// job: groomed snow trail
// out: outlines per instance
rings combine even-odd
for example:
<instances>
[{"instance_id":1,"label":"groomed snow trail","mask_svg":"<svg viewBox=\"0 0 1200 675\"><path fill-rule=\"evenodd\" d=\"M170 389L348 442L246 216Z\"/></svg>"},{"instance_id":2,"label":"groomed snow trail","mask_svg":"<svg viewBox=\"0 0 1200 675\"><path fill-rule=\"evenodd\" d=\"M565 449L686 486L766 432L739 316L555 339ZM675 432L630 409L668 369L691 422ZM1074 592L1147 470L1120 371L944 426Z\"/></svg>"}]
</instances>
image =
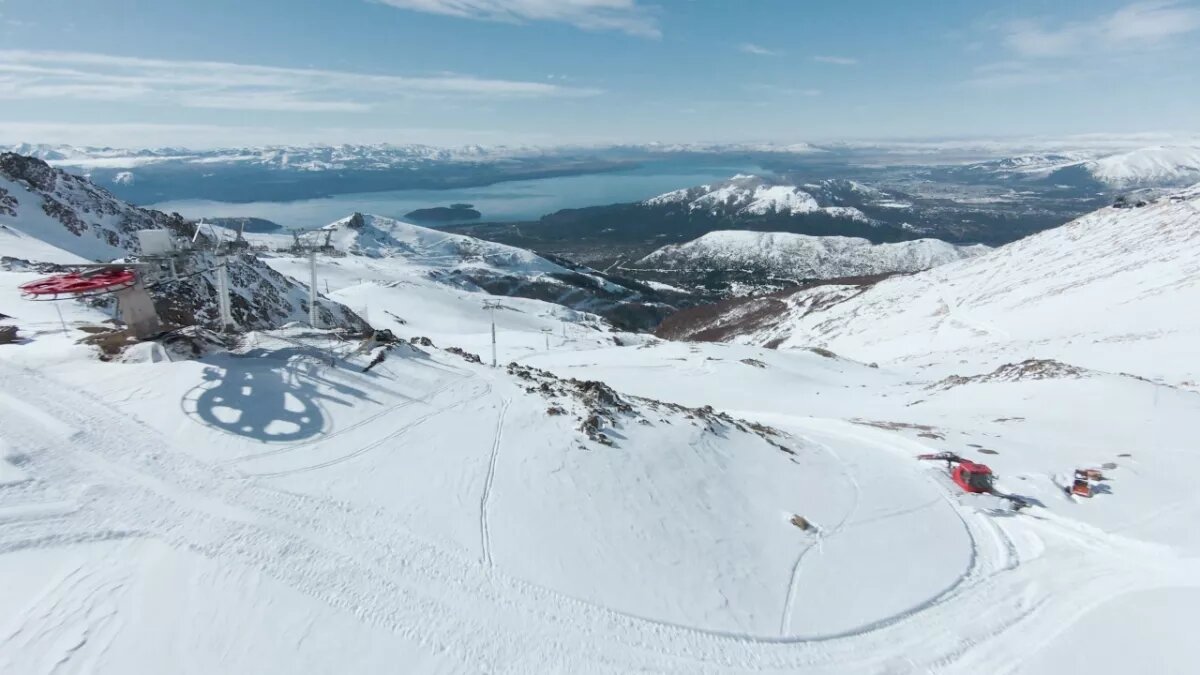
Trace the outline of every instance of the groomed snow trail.
<instances>
[{"instance_id":1,"label":"groomed snow trail","mask_svg":"<svg viewBox=\"0 0 1200 675\"><path fill-rule=\"evenodd\" d=\"M22 493L38 501L69 500L73 510L46 518L16 518L0 525L0 552L127 537L151 537L227 563L253 567L297 590L458 660L469 671L490 663L500 672L540 672L566 667L577 672L744 672L751 671L878 672L915 659L917 668L959 669L986 645L1007 644L992 651L1016 648L1007 640L1054 633L1068 620L1116 593L1179 582L1181 568L1136 541L1113 545L1100 537L1056 520L1033 521L1031 530L1056 544L1015 564L1002 527L966 508L960 512L978 550L970 571L954 588L923 606L855 631L817 637L771 637L715 632L635 618L520 581L398 529L386 512L275 489L176 452L161 436L94 399L58 385L43 374L0 362L0 391L21 391L25 406L14 406L7 394L0 409L5 439L28 452L24 466L44 494ZM1074 574L1062 574L1062 559L1070 561Z\"/></svg>"}]
</instances>

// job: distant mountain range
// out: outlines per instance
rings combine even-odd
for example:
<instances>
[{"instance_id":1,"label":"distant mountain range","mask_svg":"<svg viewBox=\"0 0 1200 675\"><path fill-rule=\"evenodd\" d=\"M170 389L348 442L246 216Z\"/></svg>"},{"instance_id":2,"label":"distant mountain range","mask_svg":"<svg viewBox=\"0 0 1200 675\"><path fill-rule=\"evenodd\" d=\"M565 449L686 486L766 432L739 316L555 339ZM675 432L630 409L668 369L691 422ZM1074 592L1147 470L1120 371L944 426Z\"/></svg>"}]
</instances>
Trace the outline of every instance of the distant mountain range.
<instances>
[{"instance_id":1,"label":"distant mountain range","mask_svg":"<svg viewBox=\"0 0 1200 675\"><path fill-rule=\"evenodd\" d=\"M833 144L818 146L804 143L644 144L552 147L471 145L451 148L414 144L237 147L199 150L183 148L124 149L24 143L6 150L42 159L55 166L81 172L130 202L151 203L180 199L208 199L228 202L285 201L359 192L467 187L513 180L594 173L632 168L646 162L734 160L785 176L800 170L802 182L831 177L863 178L877 173L890 174L898 167L934 169L934 177L977 183L982 181L1069 186L1082 191L1178 186L1200 177L1200 145L1193 138L1176 144L1141 147L1098 145L1080 140L1079 149L1003 154L1020 144Z\"/></svg>"}]
</instances>

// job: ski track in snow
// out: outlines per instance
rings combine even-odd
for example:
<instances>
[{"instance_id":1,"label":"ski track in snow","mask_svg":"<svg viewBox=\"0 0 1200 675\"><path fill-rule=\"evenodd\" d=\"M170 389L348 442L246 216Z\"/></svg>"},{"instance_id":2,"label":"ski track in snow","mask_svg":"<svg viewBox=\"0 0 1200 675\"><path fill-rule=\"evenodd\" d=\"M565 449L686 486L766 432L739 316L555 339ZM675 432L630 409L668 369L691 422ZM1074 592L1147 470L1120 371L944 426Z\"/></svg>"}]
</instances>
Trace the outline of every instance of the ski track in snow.
<instances>
[{"instance_id":1,"label":"ski track in snow","mask_svg":"<svg viewBox=\"0 0 1200 675\"><path fill-rule=\"evenodd\" d=\"M841 532L849 520L857 513L861 500L861 487L846 463L829 445L806 438L804 440L832 456L842 469L844 475L854 491L852 504L844 516L827 535L818 530L815 540L800 552L793 567L786 594L783 612L780 625L780 637L787 637L790 631L795 599L805 559L813 550L822 551L824 539L832 538Z\"/></svg>"},{"instance_id":2,"label":"ski track in snow","mask_svg":"<svg viewBox=\"0 0 1200 675\"><path fill-rule=\"evenodd\" d=\"M53 546L100 539L150 537L230 563L247 565L326 603L413 640L472 669L487 662L515 672L543 672L568 663L583 663L591 671L728 672L816 670L882 672L916 657L918 670L987 668L987 658L1006 653L1035 637L1041 640L1116 593L1182 581L1178 569L1144 554L1143 543L1114 543L1084 527L1048 517L1029 522L1056 544L1046 554L1015 561L1015 544L988 518L945 498L971 535L973 555L967 572L942 594L906 611L858 628L829 635L772 637L715 631L638 618L513 578L435 546L398 527L385 511L277 490L187 457L146 425L118 414L112 407L30 371L0 362L0 391L16 391L43 415L33 420L5 397L0 416L7 435L32 450L25 465L39 486L84 486L75 497L78 510L62 517L0 526L0 550ZM49 443L40 428L54 420L76 430L66 443ZM78 609L90 622L90 636L104 633L103 615ZM1065 556L1073 573L1061 572ZM847 436L872 437L861 430Z\"/></svg>"},{"instance_id":3,"label":"ski track in snow","mask_svg":"<svg viewBox=\"0 0 1200 675\"><path fill-rule=\"evenodd\" d=\"M505 398L502 403L498 413L493 443L491 450L488 469L480 502L480 523L481 543L484 562L490 567L493 563L491 548L491 536L488 517L488 507L492 493L499 451L502 441L505 416L512 401L512 398Z\"/></svg>"}]
</instances>

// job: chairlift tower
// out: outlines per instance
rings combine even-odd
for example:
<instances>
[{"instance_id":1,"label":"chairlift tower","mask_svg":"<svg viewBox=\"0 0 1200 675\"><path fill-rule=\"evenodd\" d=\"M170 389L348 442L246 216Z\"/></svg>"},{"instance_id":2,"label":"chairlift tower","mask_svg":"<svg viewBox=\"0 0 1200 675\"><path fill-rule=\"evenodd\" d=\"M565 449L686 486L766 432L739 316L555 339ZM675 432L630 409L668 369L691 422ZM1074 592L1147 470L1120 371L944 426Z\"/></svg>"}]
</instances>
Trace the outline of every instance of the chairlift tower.
<instances>
[{"instance_id":1,"label":"chairlift tower","mask_svg":"<svg viewBox=\"0 0 1200 675\"><path fill-rule=\"evenodd\" d=\"M308 253L310 269L309 300L309 323L312 328L317 329L320 321L318 299L319 299L317 267L317 255L322 252L328 253L333 250L331 242L333 230L321 228L309 230L291 230L294 241L293 252L297 254ZM324 232L324 242L319 244L315 241L315 234ZM306 234L313 234L307 242L302 236Z\"/></svg>"},{"instance_id":2,"label":"chairlift tower","mask_svg":"<svg viewBox=\"0 0 1200 675\"><path fill-rule=\"evenodd\" d=\"M188 239L173 238L167 230L143 230L138 232L142 259L161 264L165 261L169 267L170 275L169 281L179 279L177 263L187 265L191 256L200 250L199 239L203 229L207 225L210 232L210 238L214 240L213 248L216 258L216 265L211 269L215 274L215 283L219 325L222 332L228 333L235 332L237 328L232 316L231 294L228 276L228 254L245 246L238 246L236 240L232 242L223 240L220 231L208 223L201 221L196 224L195 231L189 245Z\"/></svg>"}]
</instances>

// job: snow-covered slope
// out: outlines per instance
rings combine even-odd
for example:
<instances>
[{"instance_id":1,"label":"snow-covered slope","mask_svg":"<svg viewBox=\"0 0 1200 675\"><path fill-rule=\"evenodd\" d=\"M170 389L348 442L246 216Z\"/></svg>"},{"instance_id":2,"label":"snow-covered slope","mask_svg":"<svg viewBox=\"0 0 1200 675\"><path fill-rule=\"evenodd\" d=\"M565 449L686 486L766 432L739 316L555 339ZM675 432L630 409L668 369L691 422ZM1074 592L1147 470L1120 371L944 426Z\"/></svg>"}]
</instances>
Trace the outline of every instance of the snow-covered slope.
<instances>
[{"instance_id":1,"label":"snow-covered slope","mask_svg":"<svg viewBox=\"0 0 1200 675\"><path fill-rule=\"evenodd\" d=\"M343 264L353 266L362 264L378 270L393 270L397 277L419 276L465 290L481 290L496 295L540 299L582 311L603 315L616 325L631 329L647 329L674 310L662 293L636 282L619 281L587 268L549 260L528 250L424 227L380 216L356 213L303 236L307 243L322 245L327 241L333 250L349 256ZM294 244L291 236L276 234L251 234L246 237L251 243L277 250L276 256L287 255L286 249Z\"/></svg>"},{"instance_id":2,"label":"snow-covered slope","mask_svg":"<svg viewBox=\"0 0 1200 675\"><path fill-rule=\"evenodd\" d=\"M819 279L898 272L915 272L987 252L986 246L957 246L933 239L875 245L865 239L850 237L820 237L796 234L743 231L716 231L684 244L667 245L625 268L696 272L731 270L747 270L782 279Z\"/></svg>"},{"instance_id":3,"label":"snow-covered slope","mask_svg":"<svg viewBox=\"0 0 1200 675\"><path fill-rule=\"evenodd\" d=\"M969 172L995 174L1019 179L1030 178L1070 184L1077 181L1080 175L1106 188L1119 190L1136 188L1185 186L1200 180L1200 146L1180 145L1176 146L1151 146L1113 154L1085 152L1030 154L976 164L968 167Z\"/></svg>"},{"instance_id":4,"label":"snow-covered slope","mask_svg":"<svg viewBox=\"0 0 1200 675\"><path fill-rule=\"evenodd\" d=\"M83 178L54 169L41 160L14 154L0 154L0 223L17 229L48 244L92 260L109 260L137 252L139 246L135 232L142 229L168 229L181 232L186 223L181 217L133 207Z\"/></svg>"},{"instance_id":5,"label":"snow-covered slope","mask_svg":"<svg viewBox=\"0 0 1200 675\"><path fill-rule=\"evenodd\" d=\"M706 318L704 331L725 323L727 339L786 347L823 346L859 359L935 361L984 350L994 361L1017 360L1033 356L1050 357L1107 371L1128 372L1155 378L1173 377L1177 384L1200 382L1200 369L1195 360L1195 345L1200 343L1200 316L1188 308L1200 306L1200 190L1199 186L1159 199L1145 207L1129 209L1106 208L1061 227L1038 234L974 258L945 265L916 275L889 279L870 287L822 286L771 300L779 304L768 318L742 331L737 328L738 314L750 311L749 307L731 307L725 316Z\"/></svg>"},{"instance_id":6,"label":"snow-covered slope","mask_svg":"<svg viewBox=\"0 0 1200 675\"><path fill-rule=\"evenodd\" d=\"M658 206L681 205L692 211L703 211L712 215L749 216L774 214L797 215L821 212L833 217L866 222L870 220L860 211L852 207L822 207L813 195L796 186L774 184L758 176L739 174L727 181L673 191L642 202L648 206Z\"/></svg>"},{"instance_id":7,"label":"snow-covered slope","mask_svg":"<svg viewBox=\"0 0 1200 675\"><path fill-rule=\"evenodd\" d=\"M0 158L0 245L0 255L35 263L40 262L75 264L86 261L99 262L136 255L141 249L135 232L145 229L164 229L176 236L191 239L195 227L177 214L170 215L129 205L82 178L52 168L39 159L4 153ZM231 286L231 309L236 322L242 329L263 329L307 319L308 290L293 280L275 271L253 255L236 255L227 261ZM170 323L219 327L214 256L208 253L196 253L179 281L149 285L161 316ZM326 326L363 327L362 321L342 305L322 299L319 313ZM34 268L23 273L25 282L37 277Z\"/></svg>"},{"instance_id":8,"label":"snow-covered slope","mask_svg":"<svg viewBox=\"0 0 1200 675\"><path fill-rule=\"evenodd\" d=\"M1089 162L1085 165L1094 178L1114 187L1167 186L1200 181L1200 147L1175 147L1157 146L1104 157Z\"/></svg>"}]
</instances>

